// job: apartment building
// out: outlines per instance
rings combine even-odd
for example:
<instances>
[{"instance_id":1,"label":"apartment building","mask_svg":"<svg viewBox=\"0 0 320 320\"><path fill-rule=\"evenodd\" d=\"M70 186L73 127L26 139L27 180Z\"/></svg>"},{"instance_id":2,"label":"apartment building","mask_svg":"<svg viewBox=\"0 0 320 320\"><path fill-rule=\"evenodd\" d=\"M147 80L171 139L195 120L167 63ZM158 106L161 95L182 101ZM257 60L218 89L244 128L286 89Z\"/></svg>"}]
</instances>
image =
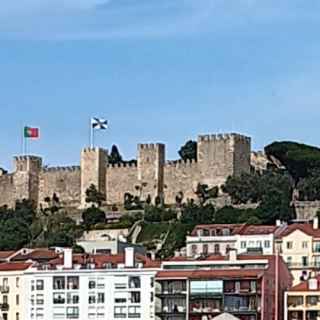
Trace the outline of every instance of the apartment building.
<instances>
[{"instance_id":1,"label":"apartment building","mask_svg":"<svg viewBox=\"0 0 320 320\"><path fill-rule=\"evenodd\" d=\"M320 320L320 277L312 277L307 280L302 282L288 290L285 294L285 307L284 320Z\"/></svg>"},{"instance_id":2,"label":"apartment building","mask_svg":"<svg viewBox=\"0 0 320 320\"><path fill-rule=\"evenodd\" d=\"M24 311L24 304L27 298L27 292L25 289L25 281L24 272L32 265L29 263L12 263L4 262L0 264L0 320L22 320L26 319L26 315ZM3 256L3 252L1 255Z\"/></svg>"},{"instance_id":3,"label":"apartment building","mask_svg":"<svg viewBox=\"0 0 320 320\"><path fill-rule=\"evenodd\" d=\"M276 243L277 249L287 264L294 278L294 285L299 283L310 275L313 271L318 272L320 265L320 231L317 217L312 223L296 223L289 225L277 235Z\"/></svg>"},{"instance_id":4,"label":"apartment building","mask_svg":"<svg viewBox=\"0 0 320 320\"><path fill-rule=\"evenodd\" d=\"M72 249L64 249L63 253L59 250L39 250L19 252L8 262L0 263L0 277L1 307L3 320L57 320L76 319L80 320L97 319L155 319L155 293L154 278L160 266L158 262L152 261L145 257L134 253L134 248L127 248L124 255L104 255L72 254ZM24 257L28 263L21 261Z\"/></svg>"},{"instance_id":5,"label":"apartment building","mask_svg":"<svg viewBox=\"0 0 320 320\"><path fill-rule=\"evenodd\" d=\"M237 224L221 224L199 225L195 227L190 236L188 236L186 240L187 248L187 256L192 256L213 254L218 255L226 255L230 249L236 249L239 254L246 253L252 253L270 255L274 253L275 234L287 226L279 223L277 226L257 225Z\"/></svg>"},{"instance_id":6,"label":"apartment building","mask_svg":"<svg viewBox=\"0 0 320 320\"><path fill-rule=\"evenodd\" d=\"M229 250L229 257L219 256L210 256L200 259L178 257L162 263L162 270L157 273L156 280L156 315L159 320L209 320L226 312L242 320L278 320L283 319L283 300L284 292L290 287L292 278L282 258L278 256L270 256L236 255L235 250Z\"/></svg>"}]
</instances>

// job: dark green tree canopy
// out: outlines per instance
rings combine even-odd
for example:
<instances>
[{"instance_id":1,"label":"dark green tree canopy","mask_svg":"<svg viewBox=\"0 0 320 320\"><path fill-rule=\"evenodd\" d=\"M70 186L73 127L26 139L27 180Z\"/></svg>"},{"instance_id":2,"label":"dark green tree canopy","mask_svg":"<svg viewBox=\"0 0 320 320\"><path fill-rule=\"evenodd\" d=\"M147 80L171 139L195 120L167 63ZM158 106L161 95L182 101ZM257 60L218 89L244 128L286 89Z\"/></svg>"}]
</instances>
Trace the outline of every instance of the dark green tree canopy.
<instances>
[{"instance_id":1,"label":"dark green tree canopy","mask_svg":"<svg viewBox=\"0 0 320 320\"><path fill-rule=\"evenodd\" d=\"M119 151L117 146L116 145L112 145L111 151L108 157L108 162L111 164L119 164L123 162L123 159Z\"/></svg>"},{"instance_id":2,"label":"dark green tree canopy","mask_svg":"<svg viewBox=\"0 0 320 320\"><path fill-rule=\"evenodd\" d=\"M195 141L189 140L182 146L178 152L182 160L186 161L187 160L197 160L197 142Z\"/></svg>"},{"instance_id":3,"label":"dark green tree canopy","mask_svg":"<svg viewBox=\"0 0 320 320\"><path fill-rule=\"evenodd\" d=\"M94 184L91 184L89 188L86 191L86 199L85 199L87 203L91 203L97 205L99 208L104 200L105 202L105 196L100 192L99 192Z\"/></svg>"},{"instance_id":4,"label":"dark green tree canopy","mask_svg":"<svg viewBox=\"0 0 320 320\"><path fill-rule=\"evenodd\" d=\"M82 218L83 222L87 229L89 229L93 226L99 223L105 223L106 219L105 213L101 210L99 208L93 207L91 207L87 209L82 213Z\"/></svg>"},{"instance_id":5,"label":"dark green tree canopy","mask_svg":"<svg viewBox=\"0 0 320 320\"><path fill-rule=\"evenodd\" d=\"M295 180L297 183L300 179L311 175L314 170L320 170L320 149L316 147L294 142L285 141L283 142L275 142L265 147L266 156L270 157L272 156L279 160L287 169L290 174Z\"/></svg>"}]
</instances>

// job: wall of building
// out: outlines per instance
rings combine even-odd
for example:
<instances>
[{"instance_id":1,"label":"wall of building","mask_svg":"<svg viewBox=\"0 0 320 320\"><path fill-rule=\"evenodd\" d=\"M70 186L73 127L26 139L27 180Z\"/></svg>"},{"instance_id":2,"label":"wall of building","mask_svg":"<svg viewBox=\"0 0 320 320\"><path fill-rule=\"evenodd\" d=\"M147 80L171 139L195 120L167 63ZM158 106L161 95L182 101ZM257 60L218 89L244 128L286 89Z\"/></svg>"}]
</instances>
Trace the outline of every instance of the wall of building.
<instances>
[{"instance_id":1,"label":"wall of building","mask_svg":"<svg viewBox=\"0 0 320 320\"><path fill-rule=\"evenodd\" d=\"M138 176L138 170L137 165L133 164L122 164L120 165L109 165L106 170L106 186L107 204L122 204L124 200L124 194L129 193L135 196L138 192L135 187L139 185Z\"/></svg>"},{"instance_id":2,"label":"wall of building","mask_svg":"<svg viewBox=\"0 0 320 320\"><path fill-rule=\"evenodd\" d=\"M80 167L76 166L71 167L64 167L50 168L42 170L40 174L39 183L39 204L43 204L45 197L50 197L51 198L54 193L59 197L60 203L64 206L72 206L77 207L80 205L81 185L81 172Z\"/></svg>"},{"instance_id":3,"label":"wall of building","mask_svg":"<svg viewBox=\"0 0 320 320\"><path fill-rule=\"evenodd\" d=\"M14 175L12 174L5 174L0 176L0 206L8 205L10 207L14 205L15 201L15 194Z\"/></svg>"},{"instance_id":4,"label":"wall of building","mask_svg":"<svg viewBox=\"0 0 320 320\"><path fill-rule=\"evenodd\" d=\"M197 162L193 161L188 161L186 162L180 161L176 162L167 162L164 168L164 194L166 203L175 203L175 199L179 192L183 192L184 200L189 199L196 199L195 193L197 186L201 181L201 177L198 168Z\"/></svg>"}]
</instances>

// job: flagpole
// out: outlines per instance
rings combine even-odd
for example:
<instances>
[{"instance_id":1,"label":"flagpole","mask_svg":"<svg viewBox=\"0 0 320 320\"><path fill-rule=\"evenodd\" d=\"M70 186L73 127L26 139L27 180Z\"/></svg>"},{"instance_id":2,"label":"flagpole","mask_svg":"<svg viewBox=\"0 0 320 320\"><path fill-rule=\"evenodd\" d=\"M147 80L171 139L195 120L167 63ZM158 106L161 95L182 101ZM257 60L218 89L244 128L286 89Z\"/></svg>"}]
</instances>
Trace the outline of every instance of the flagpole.
<instances>
[{"instance_id":1,"label":"flagpole","mask_svg":"<svg viewBox=\"0 0 320 320\"><path fill-rule=\"evenodd\" d=\"M92 120L90 118L90 147L93 148L94 148L94 129L92 124Z\"/></svg>"}]
</instances>

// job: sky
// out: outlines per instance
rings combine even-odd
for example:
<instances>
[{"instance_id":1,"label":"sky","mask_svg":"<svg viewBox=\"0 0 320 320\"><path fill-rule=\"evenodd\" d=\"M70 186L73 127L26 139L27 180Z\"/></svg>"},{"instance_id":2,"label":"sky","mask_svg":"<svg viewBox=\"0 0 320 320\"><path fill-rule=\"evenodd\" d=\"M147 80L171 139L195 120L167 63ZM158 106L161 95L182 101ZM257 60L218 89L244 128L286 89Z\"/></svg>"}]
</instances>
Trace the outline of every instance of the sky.
<instances>
[{"instance_id":1,"label":"sky","mask_svg":"<svg viewBox=\"0 0 320 320\"><path fill-rule=\"evenodd\" d=\"M89 144L89 122L91 116L108 118L110 125L108 131L96 132L96 145L110 149L112 144L117 144L125 159L136 157L137 143L160 142L167 143L167 159L178 158L177 151L188 139L196 139L198 134L236 132L251 136L254 149L258 150L276 140L292 140L319 146L320 94L319 85L320 81L320 0L93 0L1 0L0 9L0 166L10 170L12 166L12 156L22 153L22 129L24 125L40 127L41 139L28 142L28 152L43 156L45 164L50 166L79 164L80 149Z\"/></svg>"}]
</instances>

